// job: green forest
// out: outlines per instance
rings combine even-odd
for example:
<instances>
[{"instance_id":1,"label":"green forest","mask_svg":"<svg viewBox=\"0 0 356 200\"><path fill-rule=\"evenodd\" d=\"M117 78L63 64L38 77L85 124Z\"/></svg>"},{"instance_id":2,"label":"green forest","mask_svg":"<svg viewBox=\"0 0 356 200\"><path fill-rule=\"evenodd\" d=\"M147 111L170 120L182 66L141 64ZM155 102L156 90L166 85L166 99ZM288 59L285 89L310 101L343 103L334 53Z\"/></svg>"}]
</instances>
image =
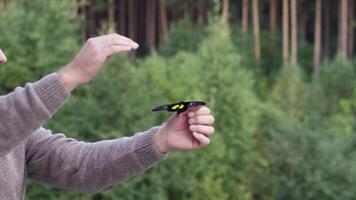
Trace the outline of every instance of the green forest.
<instances>
[{"instance_id":1,"label":"green forest","mask_svg":"<svg viewBox=\"0 0 356 200\"><path fill-rule=\"evenodd\" d=\"M151 109L157 105L186 100L201 100L207 102L216 119L214 136L210 145L203 149L190 152L172 151L169 157L148 171L96 194L87 194L59 189L29 180L25 199L132 200L190 200L266 200L270 199L281 200L345 200L356 199L356 98L355 21L356 0L157 0L30 0L0 0L0 47L8 56L8 63L0 67L0 95L4 95L27 82L34 82L47 74L58 70L69 62L88 38L114 32L130 37L140 44L138 52L112 57L92 82L75 90L67 103L45 126L56 132L64 133L69 137L89 142L128 136L162 123L169 117L169 113L152 113Z\"/></svg>"}]
</instances>

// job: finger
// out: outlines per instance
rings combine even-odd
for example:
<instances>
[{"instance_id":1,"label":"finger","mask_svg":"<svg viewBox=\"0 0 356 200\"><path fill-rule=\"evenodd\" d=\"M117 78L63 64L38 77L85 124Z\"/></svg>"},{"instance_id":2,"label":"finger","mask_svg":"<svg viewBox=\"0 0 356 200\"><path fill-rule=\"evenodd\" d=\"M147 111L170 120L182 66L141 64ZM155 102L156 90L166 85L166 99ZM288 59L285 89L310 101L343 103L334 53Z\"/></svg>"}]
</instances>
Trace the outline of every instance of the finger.
<instances>
[{"instance_id":1,"label":"finger","mask_svg":"<svg viewBox=\"0 0 356 200\"><path fill-rule=\"evenodd\" d=\"M7 59L4 53L3 53L1 49L0 50L0 64L2 64L6 63Z\"/></svg>"},{"instance_id":2,"label":"finger","mask_svg":"<svg viewBox=\"0 0 356 200\"><path fill-rule=\"evenodd\" d=\"M209 144L210 143L210 139L207 137L199 133L195 132L193 132L193 134L194 138L198 140L200 142L201 146L205 146Z\"/></svg>"},{"instance_id":3,"label":"finger","mask_svg":"<svg viewBox=\"0 0 356 200\"><path fill-rule=\"evenodd\" d=\"M191 107L187 110L190 111L196 111L202 107L204 106L202 105L199 105Z\"/></svg>"},{"instance_id":4,"label":"finger","mask_svg":"<svg viewBox=\"0 0 356 200\"><path fill-rule=\"evenodd\" d=\"M209 115L210 113L210 109L208 107L204 106L198 106L200 107L196 109L198 110L193 110L189 111L188 116L191 117L198 115Z\"/></svg>"},{"instance_id":5,"label":"finger","mask_svg":"<svg viewBox=\"0 0 356 200\"><path fill-rule=\"evenodd\" d=\"M121 35L117 34L116 34L118 38L123 42L119 43L123 45L133 46L135 50L136 49L139 47L139 46L140 45L131 39Z\"/></svg>"},{"instance_id":6,"label":"finger","mask_svg":"<svg viewBox=\"0 0 356 200\"><path fill-rule=\"evenodd\" d=\"M214 128L215 127L203 125L190 125L189 128L192 132L197 132L203 134L207 136L211 136L214 132L215 131Z\"/></svg>"},{"instance_id":7,"label":"finger","mask_svg":"<svg viewBox=\"0 0 356 200\"><path fill-rule=\"evenodd\" d=\"M129 46L113 45L112 46L106 47L104 50L105 55L108 57L112 56L113 54L122 53L128 52L132 51L132 48Z\"/></svg>"},{"instance_id":8,"label":"finger","mask_svg":"<svg viewBox=\"0 0 356 200\"><path fill-rule=\"evenodd\" d=\"M115 33L111 34L110 34L103 37L102 39L100 38L101 41L103 46L118 45L129 46L133 48L131 49L137 49L139 45L135 42L129 38L125 37Z\"/></svg>"},{"instance_id":9,"label":"finger","mask_svg":"<svg viewBox=\"0 0 356 200\"><path fill-rule=\"evenodd\" d=\"M212 125L214 123L215 119L212 115L198 115L191 117L189 120L189 124L194 125Z\"/></svg>"}]
</instances>

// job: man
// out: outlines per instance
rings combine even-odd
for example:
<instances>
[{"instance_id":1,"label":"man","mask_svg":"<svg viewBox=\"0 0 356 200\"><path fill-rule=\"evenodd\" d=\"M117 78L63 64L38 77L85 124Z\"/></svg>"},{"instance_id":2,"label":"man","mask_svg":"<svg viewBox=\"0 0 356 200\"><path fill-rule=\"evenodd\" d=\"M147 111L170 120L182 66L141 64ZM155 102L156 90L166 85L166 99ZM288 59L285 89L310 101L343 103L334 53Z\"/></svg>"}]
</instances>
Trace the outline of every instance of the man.
<instances>
[{"instance_id":1,"label":"man","mask_svg":"<svg viewBox=\"0 0 356 200\"><path fill-rule=\"evenodd\" d=\"M52 134L51 130L46 130L42 126L65 102L75 88L92 80L107 60L114 54L132 51L138 49L138 44L128 38L115 34L111 34L89 39L72 61L68 65L57 72L48 75L37 82L16 88L12 93L0 97L0 200L24 199L26 177L61 188L70 189L93 193L124 180L149 168L166 157L167 152L173 149L191 150L203 147L210 143L210 137L214 131L213 124L214 118L206 106L194 107L179 116L174 115L161 125L144 132L138 133L131 137L88 143L78 141L74 139L66 138L64 134ZM0 49L0 63L4 64L7 60L4 54Z\"/></svg>"}]
</instances>

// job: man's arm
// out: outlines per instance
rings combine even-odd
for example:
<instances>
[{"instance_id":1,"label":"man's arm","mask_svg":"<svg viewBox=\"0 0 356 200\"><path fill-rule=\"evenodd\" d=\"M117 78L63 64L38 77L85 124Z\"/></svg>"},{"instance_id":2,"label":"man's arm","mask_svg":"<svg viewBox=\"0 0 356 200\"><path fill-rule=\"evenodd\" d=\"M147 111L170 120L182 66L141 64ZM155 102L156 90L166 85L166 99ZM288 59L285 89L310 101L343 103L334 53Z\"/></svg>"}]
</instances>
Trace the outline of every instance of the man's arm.
<instances>
[{"instance_id":1,"label":"man's arm","mask_svg":"<svg viewBox=\"0 0 356 200\"><path fill-rule=\"evenodd\" d=\"M44 124L65 101L68 97L70 92L80 85L88 82L95 77L104 64L113 54L126 52L134 50L138 48L138 44L126 37L114 33L89 39L71 62L57 73L54 73L33 84L28 84L23 88L18 88L13 92L8 95L0 97L0 157L4 155L38 129ZM4 64L7 60L4 53L0 49L0 64Z\"/></svg>"},{"instance_id":2,"label":"man's arm","mask_svg":"<svg viewBox=\"0 0 356 200\"><path fill-rule=\"evenodd\" d=\"M57 73L53 73L32 84L30 83L26 84L25 87L18 87L11 93L5 96L0 96L0 156L3 156L18 144L24 140L31 134L42 126L46 120L50 118L57 109L62 106L65 101L69 97L69 93L65 89L60 81Z\"/></svg>"},{"instance_id":3,"label":"man's arm","mask_svg":"<svg viewBox=\"0 0 356 200\"><path fill-rule=\"evenodd\" d=\"M27 174L29 178L50 184L60 188L67 189L77 190L90 193L97 192L114 184L127 179L149 168L159 161L167 157L159 151L155 140L154 135L158 128L155 127L145 132L138 133L131 137L126 137L113 140L108 140L92 143L79 142L74 139L67 138L62 134L52 134L51 131L42 128L35 132L26 142L26 152Z\"/></svg>"},{"instance_id":4,"label":"man's arm","mask_svg":"<svg viewBox=\"0 0 356 200\"><path fill-rule=\"evenodd\" d=\"M97 192L116 183L127 179L147 169L152 166L160 160L166 158L165 153L173 149L180 149L187 150L198 149L204 147L210 143L210 138L214 132L213 124L215 119L210 113L209 107L195 107L180 115L181 116L174 115L159 127L155 127L145 132L138 133L131 137L126 137L113 140L109 140L92 143L79 142L73 139L66 138L63 134L52 134L51 131L41 128L26 141L26 158L27 174L30 178L62 188L78 190L84 192Z\"/></svg>"}]
</instances>

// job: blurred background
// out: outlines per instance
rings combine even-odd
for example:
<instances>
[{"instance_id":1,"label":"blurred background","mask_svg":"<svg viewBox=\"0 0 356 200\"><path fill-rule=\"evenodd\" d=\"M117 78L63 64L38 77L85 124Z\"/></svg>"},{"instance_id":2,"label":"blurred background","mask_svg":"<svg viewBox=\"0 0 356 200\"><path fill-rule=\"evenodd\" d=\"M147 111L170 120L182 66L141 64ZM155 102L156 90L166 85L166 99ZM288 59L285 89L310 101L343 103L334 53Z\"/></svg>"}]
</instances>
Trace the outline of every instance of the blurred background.
<instances>
[{"instance_id":1,"label":"blurred background","mask_svg":"<svg viewBox=\"0 0 356 200\"><path fill-rule=\"evenodd\" d=\"M184 100L204 100L211 107L216 117L216 132L212 143L207 149L190 152L172 152L168 159L141 175L96 194L86 194L58 189L29 181L26 199L85 199L102 200L125 199L179 200L192 199L212 200L323 199L356 199L356 92L355 29L355 0L142 0L0 0L0 47L8 57L8 63L0 67L0 94L4 95L27 82L37 80L44 75L59 69L70 61L87 38L116 31L139 42L140 48L138 52L112 58L94 81L76 90L66 105L47 123L46 127L83 141L94 141L126 136L162 123L170 114L157 114L150 111L154 106Z\"/></svg>"}]
</instances>

